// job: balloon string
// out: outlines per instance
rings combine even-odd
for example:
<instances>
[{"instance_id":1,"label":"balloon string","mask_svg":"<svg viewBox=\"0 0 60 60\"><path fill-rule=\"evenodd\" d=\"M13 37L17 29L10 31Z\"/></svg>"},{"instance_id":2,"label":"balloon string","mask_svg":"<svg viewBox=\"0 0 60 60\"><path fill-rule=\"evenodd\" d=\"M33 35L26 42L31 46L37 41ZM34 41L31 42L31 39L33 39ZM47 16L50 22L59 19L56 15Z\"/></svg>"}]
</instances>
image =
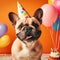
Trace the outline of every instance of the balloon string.
<instances>
[{"instance_id":1,"label":"balloon string","mask_svg":"<svg viewBox=\"0 0 60 60\"><path fill-rule=\"evenodd\" d=\"M58 34L59 23L58 21L57 29L56 36L56 40L55 45L56 43L56 47L57 49L58 42L58 38L57 40Z\"/></svg>"},{"instance_id":2,"label":"balloon string","mask_svg":"<svg viewBox=\"0 0 60 60\"><path fill-rule=\"evenodd\" d=\"M60 37L59 35L58 45L57 50L60 48Z\"/></svg>"},{"instance_id":3,"label":"balloon string","mask_svg":"<svg viewBox=\"0 0 60 60\"><path fill-rule=\"evenodd\" d=\"M49 32L52 40L53 48L55 48L55 43L52 35L53 31L50 30Z\"/></svg>"}]
</instances>

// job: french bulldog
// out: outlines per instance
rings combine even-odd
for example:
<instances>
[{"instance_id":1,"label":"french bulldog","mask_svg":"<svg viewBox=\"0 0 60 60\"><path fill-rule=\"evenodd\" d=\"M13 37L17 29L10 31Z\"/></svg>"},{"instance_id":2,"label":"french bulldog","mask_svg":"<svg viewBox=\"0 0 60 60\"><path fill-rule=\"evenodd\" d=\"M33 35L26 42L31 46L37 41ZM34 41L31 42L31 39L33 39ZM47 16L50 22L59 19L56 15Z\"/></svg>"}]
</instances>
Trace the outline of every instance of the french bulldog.
<instances>
[{"instance_id":1,"label":"french bulldog","mask_svg":"<svg viewBox=\"0 0 60 60\"><path fill-rule=\"evenodd\" d=\"M13 44L12 45L11 51L12 55L12 57L13 59L11 60L41 60L42 50L43 50L42 46L39 42L38 39L41 35L42 32L41 31L40 27L42 23L42 20L43 12L41 8L38 8L35 12L33 16L34 17L30 17L25 19L20 19L18 15L16 13L12 12L11 12L8 14L9 18L12 23L12 24L14 27L16 31L16 35L17 37Z\"/></svg>"}]
</instances>

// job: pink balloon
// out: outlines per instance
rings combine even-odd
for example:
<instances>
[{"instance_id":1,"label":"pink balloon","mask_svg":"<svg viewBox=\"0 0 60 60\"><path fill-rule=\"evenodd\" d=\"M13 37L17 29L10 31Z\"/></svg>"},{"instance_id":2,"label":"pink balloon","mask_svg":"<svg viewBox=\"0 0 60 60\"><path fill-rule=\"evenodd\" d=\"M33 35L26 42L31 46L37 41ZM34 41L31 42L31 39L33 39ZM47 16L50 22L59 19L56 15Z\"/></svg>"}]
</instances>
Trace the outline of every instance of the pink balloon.
<instances>
[{"instance_id":1,"label":"pink balloon","mask_svg":"<svg viewBox=\"0 0 60 60\"><path fill-rule=\"evenodd\" d=\"M60 0L55 0L54 5L58 11L59 16L60 14Z\"/></svg>"},{"instance_id":2,"label":"pink balloon","mask_svg":"<svg viewBox=\"0 0 60 60\"><path fill-rule=\"evenodd\" d=\"M47 4L46 4L41 7L43 11L42 23L47 27L51 27L56 20L58 15L56 8L54 6Z\"/></svg>"}]
</instances>

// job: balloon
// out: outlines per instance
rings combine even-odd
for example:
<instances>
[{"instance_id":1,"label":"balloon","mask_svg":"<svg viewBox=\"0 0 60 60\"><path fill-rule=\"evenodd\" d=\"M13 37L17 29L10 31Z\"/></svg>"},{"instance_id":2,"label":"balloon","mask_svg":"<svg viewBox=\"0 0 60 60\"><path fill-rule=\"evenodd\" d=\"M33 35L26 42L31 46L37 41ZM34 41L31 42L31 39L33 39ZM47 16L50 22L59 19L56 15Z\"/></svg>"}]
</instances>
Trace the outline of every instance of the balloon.
<instances>
[{"instance_id":1,"label":"balloon","mask_svg":"<svg viewBox=\"0 0 60 60\"><path fill-rule=\"evenodd\" d=\"M0 48L3 48L9 45L10 41L10 39L8 35L5 35L1 37L0 40Z\"/></svg>"},{"instance_id":2,"label":"balloon","mask_svg":"<svg viewBox=\"0 0 60 60\"><path fill-rule=\"evenodd\" d=\"M49 4L46 4L41 7L43 11L42 23L47 27L51 27L56 20L58 15L57 11L54 6L53 6Z\"/></svg>"},{"instance_id":3,"label":"balloon","mask_svg":"<svg viewBox=\"0 0 60 60\"><path fill-rule=\"evenodd\" d=\"M4 35L7 31L8 29L6 24L2 23L0 23L0 37Z\"/></svg>"},{"instance_id":4,"label":"balloon","mask_svg":"<svg viewBox=\"0 0 60 60\"><path fill-rule=\"evenodd\" d=\"M55 0L54 5L58 11L58 12L60 16L60 0Z\"/></svg>"},{"instance_id":5,"label":"balloon","mask_svg":"<svg viewBox=\"0 0 60 60\"><path fill-rule=\"evenodd\" d=\"M54 4L54 0L48 0L48 3L52 5Z\"/></svg>"},{"instance_id":6,"label":"balloon","mask_svg":"<svg viewBox=\"0 0 60 60\"><path fill-rule=\"evenodd\" d=\"M59 15L56 21L53 25L53 28L55 31L60 30L60 17Z\"/></svg>"}]
</instances>

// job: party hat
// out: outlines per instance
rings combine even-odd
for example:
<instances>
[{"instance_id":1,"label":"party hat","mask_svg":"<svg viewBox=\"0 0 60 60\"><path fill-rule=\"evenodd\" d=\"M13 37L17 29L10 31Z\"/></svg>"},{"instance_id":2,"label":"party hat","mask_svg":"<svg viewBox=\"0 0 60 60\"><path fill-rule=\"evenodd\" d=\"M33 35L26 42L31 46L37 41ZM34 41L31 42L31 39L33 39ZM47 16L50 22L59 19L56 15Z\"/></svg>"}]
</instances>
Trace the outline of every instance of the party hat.
<instances>
[{"instance_id":1,"label":"party hat","mask_svg":"<svg viewBox=\"0 0 60 60\"><path fill-rule=\"evenodd\" d=\"M21 20L22 19L30 17L29 16L25 10L22 6L23 5L19 4L18 0L17 2L18 14Z\"/></svg>"}]
</instances>

